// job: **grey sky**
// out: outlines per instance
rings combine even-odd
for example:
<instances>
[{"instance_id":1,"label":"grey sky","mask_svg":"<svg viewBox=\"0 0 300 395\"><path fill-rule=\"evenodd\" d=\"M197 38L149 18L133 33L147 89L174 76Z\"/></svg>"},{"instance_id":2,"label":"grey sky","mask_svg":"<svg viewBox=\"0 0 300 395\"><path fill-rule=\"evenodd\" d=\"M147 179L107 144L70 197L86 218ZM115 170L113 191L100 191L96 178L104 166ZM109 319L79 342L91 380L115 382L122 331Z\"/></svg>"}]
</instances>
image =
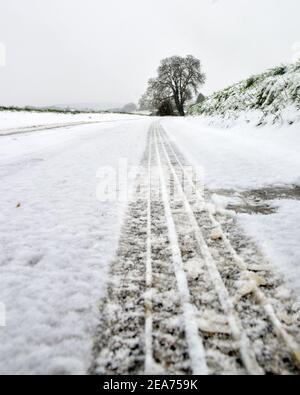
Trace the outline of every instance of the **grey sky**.
<instances>
[{"instance_id":1,"label":"grey sky","mask_svg":"<svg viewBox=\"0 0 300 395\"><path fill-rule=\"evenodd\" d=\"M208 93L269 67L295 59L295 51L300 50L300 0L105 0L0 0L0 40L6 47L6 67L0 67L0 104L25 104L40 105L60 103L105 102L121 102L136 101L145 89L148 78L154 75L161 58L176 54L183 55L192 54L201 59L208 78L203 91Z\"/></svg>"}]
</instances>

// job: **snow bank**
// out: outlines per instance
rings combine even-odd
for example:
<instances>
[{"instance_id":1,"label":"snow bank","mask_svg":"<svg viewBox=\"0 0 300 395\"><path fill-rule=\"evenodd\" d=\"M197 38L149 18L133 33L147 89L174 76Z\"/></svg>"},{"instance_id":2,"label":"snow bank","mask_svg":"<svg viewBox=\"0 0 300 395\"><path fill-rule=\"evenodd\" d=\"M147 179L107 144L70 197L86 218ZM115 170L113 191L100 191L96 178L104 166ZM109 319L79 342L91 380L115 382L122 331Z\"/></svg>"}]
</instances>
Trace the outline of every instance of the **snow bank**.
<instances>
[{"instance_id":1,"label":"snow bank","mask_svg":"<svg viewBox=\"0 0 300 395\"><path fill-rule=\"evenodd\" d=\"M275 214L267 216L242 214L238 216L240 222L246 231L256 242L260 244L264 252L271 262L275 263L279 272L284 276L287 281L297 294L300 302L300 201L281 201L272 202L279 207L279 211Z\"/></svg>"},{"instance_id":2,"label":"snow bank","mask_svg":"<svg viewBox=\"0 0 300 395\"><path fill-rule=\"evenodd\" d=\"M300 121L300 61L290 65L277 67L259 75L252 76L249 78L223 90L215 93L209 97L202 103L191 107L189 111L191 115L195 115L200 114L214 117L218 117L218 121L224 124L229 125L237 120L241 121L252 122L259 125L271 123L280 123L291 124Z\"/></svg>"},{"instance_id":3,"label":"snow bank","mask_svg":"<svg viewBox=\"0 0 300 395\"><path fill-rule=\"evenodd\" d=\"M258 128L240 123L231 129L218 128L208 124L207 120L201 117L194 118L190 117L182 119L166 119L162 122L169 132L170 136L184 153L192 164L204 167L206 185L212 189L229 188L239 189L263 187L268 185L297 184L300 179L300 139L299 126L295 125L287 127L266 126Z\"/></svg>"}]
</instances>

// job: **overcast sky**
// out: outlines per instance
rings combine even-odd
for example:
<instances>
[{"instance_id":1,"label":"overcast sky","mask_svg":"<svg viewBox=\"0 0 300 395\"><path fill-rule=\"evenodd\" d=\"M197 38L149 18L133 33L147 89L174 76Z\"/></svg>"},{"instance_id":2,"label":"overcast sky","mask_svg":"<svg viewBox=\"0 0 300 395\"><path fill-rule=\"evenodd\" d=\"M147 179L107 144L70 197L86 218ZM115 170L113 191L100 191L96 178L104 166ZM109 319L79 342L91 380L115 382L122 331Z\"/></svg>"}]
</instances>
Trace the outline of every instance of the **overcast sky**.
<instances>
[{"instance_id":1,"label":"overcast sky","mask_svg":"<svg viewBox=\"0 0 300 395\"><path fill-rule=\"evenodd\" d=\"M260 71L284 62L291 62L300 51L300 0L294 0L15 0L0 0L0 59L0 104L33 105L98 102L122 102L137 101L145 89L148 78L154 76L160 59L175 54L183 55L192 54L201 59L208 80L203 90L206 94ZM3 57L3 44L6 49L6 67L1 67L1 52Z\"/></svg>"}]
</instances>

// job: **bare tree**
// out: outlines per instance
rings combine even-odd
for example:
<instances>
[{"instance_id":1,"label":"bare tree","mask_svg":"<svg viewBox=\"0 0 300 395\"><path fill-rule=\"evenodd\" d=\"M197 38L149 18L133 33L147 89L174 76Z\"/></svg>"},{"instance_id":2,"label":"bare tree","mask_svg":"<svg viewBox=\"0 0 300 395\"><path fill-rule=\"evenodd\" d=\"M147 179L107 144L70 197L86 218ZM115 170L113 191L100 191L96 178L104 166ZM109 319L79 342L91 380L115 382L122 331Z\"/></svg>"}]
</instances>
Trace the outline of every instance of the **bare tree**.
<instances>
[{"instance_id":1,"label":"bare tree","mask_svg":"<svg viewBox=\"0 0 300 395\"><path fill-rule=\"evenodd\" d=\"M185 57L175 56L162 60L158 70L158 74L157 78L148 80L148 88L145 94L140 101L140 106L149 109L158 109L164 101L173 101L179 114L184 117L185 113L185 105L187 101L192 99L193 95L197 94L199 86L205 82L205 75L201 70L201 62L193 56L189 55Z\"/></svg>"}]
</instances>

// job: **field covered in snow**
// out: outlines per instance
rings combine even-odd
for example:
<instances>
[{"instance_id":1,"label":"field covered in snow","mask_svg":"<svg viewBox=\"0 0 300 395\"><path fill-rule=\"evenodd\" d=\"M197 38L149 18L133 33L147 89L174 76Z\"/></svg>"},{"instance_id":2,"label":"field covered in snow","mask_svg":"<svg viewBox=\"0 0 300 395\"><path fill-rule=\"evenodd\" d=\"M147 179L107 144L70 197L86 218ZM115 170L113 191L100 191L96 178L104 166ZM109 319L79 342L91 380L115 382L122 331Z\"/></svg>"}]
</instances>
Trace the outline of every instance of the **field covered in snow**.
<instances>
[{"instance_id":1,"label":"field covered in snow","mask_svg":"<svg viewBox=\"0 0 300 395\"><path fill-rule=\"evenodd\" d=\"M255 127L238 122L234 127L227 129L212 126L209 120L201 117L177 119L170 118L161 122L175 143L193 165L203 167L205 175L205 184L208 189L216 192L214 202L222 206L222 202L230 203L230 199L235 199L235 195L242 191L263 190L267 188L289 188L300 184L300 143L299 124L283 127L275 126ZM238 220L248 234L257 242L271 262L275 263L277 268L286 278L297 293L300 300L300 228L299 224L300 214L300 200L292 199L288 198L266 202L275 207L277 212L269 215L253 214L238 214Z\"/></svg>"},{"instance_id":2,"label":"field covered in snow","mask_svg":"<svg viewBox=\"0 0 300 395\"><path fill-rule=\"evenodd\" d=\"M149 119L141 117L132 121L126 116L105 116L99 115L99 119L118 120L122 117L123 121L80 126L67 130L61 129L0 137L0 190L1 198L0 221L0 302L6 305L6 327L0 327L0 373L85 373L89 365L93 336L99 318L98 303L104 294L108 267L117 246L121 221L126 204L116 202L104 203L97 200L96 189L99 182L96 177L98 167L109 166L116 170L120 157L128 158L130 165L138 165L145 148ZM32 118L11 121L5 124L0 121L0 127L34 124L45 121L42 114ZM49 122L69 122L69 117L49 115Z\"/></svg>"},{"instance_id":3,"label":"field covered in snow","mask_svg":"<svg viewBox=\"0 0 300 395\"><path fill-rule=\"evenodd\" d=\"M96 114L92 113L70 114L56 113L20 111L0 111L0 135L6 134L26 128L35 128L49 126L56 126L68 124L99 122L108 122L120 120L137 118L137 115L130 115L102 113Z\"/></svg>"}]
</instances>

